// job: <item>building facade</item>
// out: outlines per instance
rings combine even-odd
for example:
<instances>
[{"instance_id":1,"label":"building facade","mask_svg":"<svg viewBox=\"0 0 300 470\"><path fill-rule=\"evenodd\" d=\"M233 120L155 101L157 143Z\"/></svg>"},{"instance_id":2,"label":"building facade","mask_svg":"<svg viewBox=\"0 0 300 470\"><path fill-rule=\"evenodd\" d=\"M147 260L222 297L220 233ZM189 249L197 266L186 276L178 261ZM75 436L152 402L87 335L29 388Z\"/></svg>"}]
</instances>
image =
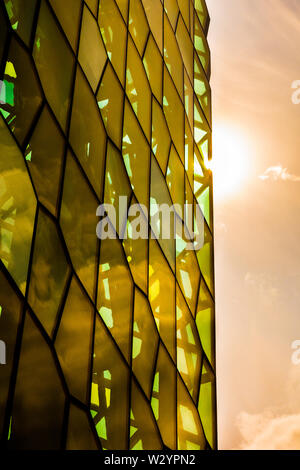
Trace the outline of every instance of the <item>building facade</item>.
<instances>
[{"instance_id":1,"label":"building facade","mask_svg":"<svg viewBox=\"0 0 300 470\"><path fill-rule=\"evenodd\" d=\"M209 17L204 0L0 0L0 339L6 347L6 361L0 367L0 435L2 445L12 449L100 449L109 450L168 449L195 450L216 448L215 359L212 188L211 173L208 169L211 151L210 55L207 40ZM184 236L169 237L153 236L154 227L147 217L162 204L178 207L174 217L177 226L184 227ZM102 239L96 237L97 209L103 202L116 209L117 220L110 219L112 236ZM144 219L148 237L132 236L134 221L128 209L138 203L140 221ZM203 243L193 250L185 249L193 232L202 231ZM193 209L189 225L183 216L185 203ZM126 201L126 218L120 216L120 196ZM202 216L200 228L195 215L200 207Z\"/></svg>"}]
</instances>

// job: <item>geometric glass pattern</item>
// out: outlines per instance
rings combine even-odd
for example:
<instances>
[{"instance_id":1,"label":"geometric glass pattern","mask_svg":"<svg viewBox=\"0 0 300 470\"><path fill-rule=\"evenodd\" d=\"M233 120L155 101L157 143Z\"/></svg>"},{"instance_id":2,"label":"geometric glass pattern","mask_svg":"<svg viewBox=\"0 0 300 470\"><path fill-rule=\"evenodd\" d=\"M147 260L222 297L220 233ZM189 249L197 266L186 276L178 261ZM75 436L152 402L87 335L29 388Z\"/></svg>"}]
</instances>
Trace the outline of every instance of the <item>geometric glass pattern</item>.
<instances>
[{"instance_id":1,"label":"geometric glass pattern","mask_svg":"<svg viewBox=\"0 0 300 470\"><path fill-rule=\"evenodd\" d=\"M195 450L216 448L215 351L212 190L212 177L207 165L211 155L211 125L210 54L206 39L209 19L205 0L0 0L0 336L7 346L6 366L1 366L0 389L0 435L2 444L11 449L64 449L145 450L166 449ZM204 245L197 251L185 251L183 239L133 239L130 216L126 225L127 239L120 239L119 222L114 227L115 239L100 240L96 237L97 207L104 202L117 206L119 196L127 196L128 203L143 204L150 212L157 203L191 204L195 211L199 206L204 216Z\"/></svg>"}]
</instances>

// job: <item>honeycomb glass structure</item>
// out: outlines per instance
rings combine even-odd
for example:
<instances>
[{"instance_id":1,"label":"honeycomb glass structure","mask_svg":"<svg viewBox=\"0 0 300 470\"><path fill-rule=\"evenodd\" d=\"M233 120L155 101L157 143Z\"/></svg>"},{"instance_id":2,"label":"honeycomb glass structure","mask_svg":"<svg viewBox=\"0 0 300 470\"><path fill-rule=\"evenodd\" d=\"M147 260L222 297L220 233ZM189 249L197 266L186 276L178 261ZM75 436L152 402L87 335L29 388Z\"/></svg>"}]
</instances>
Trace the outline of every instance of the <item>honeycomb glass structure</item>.
<instances>
[{"instance_id":1,"label":"honeycomb glass structure","mask_svg":"<svg viewBox=\"0 0 300 470\"><path fill-rule=\"evenodd\" d=\"M2 445L10 449L125 450L192 450L215 449L217 445L216 426L212 179L208 166L211 154L210 54L207 39L209 16L204 0L0 0L0 337L7 347L6 365L0 365L0 435ZM185 251L183 239L133 238L131 217L124 221L127 237L123 239L116 223L114 239L100 240L96 237L97 207L103 203L113 204L118 211L119 196L127 196L129 202L146 207L150 212L156 203L192 205L194 211L200 208L204 218L204 245L196 251Z\"/></svg>"}]
</instances>

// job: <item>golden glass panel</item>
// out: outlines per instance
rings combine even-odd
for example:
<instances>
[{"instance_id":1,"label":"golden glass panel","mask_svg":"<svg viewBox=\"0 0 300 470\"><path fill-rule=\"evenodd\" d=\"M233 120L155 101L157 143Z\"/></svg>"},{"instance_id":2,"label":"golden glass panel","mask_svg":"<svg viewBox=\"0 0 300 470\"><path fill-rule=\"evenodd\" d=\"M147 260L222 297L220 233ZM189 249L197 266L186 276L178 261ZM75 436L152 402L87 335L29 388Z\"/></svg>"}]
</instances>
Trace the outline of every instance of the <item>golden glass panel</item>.
<instances>
[{"instance_id":1,"label":"golden glass panel","mask_svg":"<svg viewBox=\"0 0 300 470\"><path fill-rule=\"evenodd\" d=\"M126 99L125 103L124 120L122 151L124 161L127 172L130 179L132 188L134 191L139 203L149 207L149 183L150 161L150 149L146 140L141 130L134 114L129 104Z\"/></svg>"},{"instance_id":2,"label":"golden glass panel","mask_svg":"<svg viewBox=\"0 0 300 470\"><path fill-rule=\"evenodd\" d=\"M208 287L211 293L214 294L214 289L213 266L213 241L212 236L208 227L205 222L204 229L204 244L202 248L197 251L197 256L202 275L203 276Z\"/></svg>"},{"instance_id":3,"label":"golden glass panel","mask_svg":"<svg viewBox=\"0 0 300 470\"><path fill-rule=\"evenodd\" d=\"M10 21L12 27L28 46L30 42L35 10L37 4L37 0L27 0L25 3L24 0L4 0L6 8Z\"/></svg>"},{"instance_id":4,"label":"golden glass panel","mask_svg":"<svg viewBox=\"0 0 300 470\"><path fill-rule=\"evenodd\" d=\"M206 442L198 412L180 377L177 377L177 419L178 433L177 437L178 441L178 450L204 450L206 447Z\"/></svg>"},{"instance_id":5,"label":"golden glass panel","mask_svg":"<svg viewBox=\"0 0 300 470\"><path fill-rule=\"evenodd\" d=\"M11 130L14 134L20 145L22 146L33 121L37 114L42 103L42 98L40 88L31 64L30 57L17 40L13 37L10 46L4 72L4 79L1 85L0 114L4 117Z\"/></svg>"},{"instance_id":6,"label":"golden glass panel","mask_svg":"<svg viewBox=\"0 0 300 470\"><path fill-rule=\"evenodd\" d=\"M166 68L165 67L164 78L164 89L163 106L165 115L172 139L182 161L184 161L184 109L181 101L178 94L177 95L176 89Z\"/></svg>"},{"instance_id":7,"label":"golden glass panel","mask_svg":"<svg viewBox=\"0 0 300 470\"><path fill-rule=\"evenodd\" d=\"M90 424L88 418L86 414L83 410L72 404L71 403L69 414L68 431L67 435L66 450L98 450L98 448L95 437L91 429Z\"/></svg>"},{"instance_id":8,"label":"golden glass panel","mask_svg":"<svg viewBox=\"0 0 300 470\"><path fill-rule=\"evenodd\" d=\"M0 227L0 259L8 270L24 295L26 290L27 274L35 218L36 206L36 201L34 193L23 157L13 138L0 116L0 140L1 144L0 165L0 206L1 210Z\"/></svg>"},{"instance_id":9,"label":"golden glass panel","mask_svg":"<svg viewBox=\"0 0 300 470\"><path fill-rule=\"evenodd\" d=\"M94 420L97 433L101 441L103 450L128 450L129 379L129 370L112 339L100 319L97 315L96 321L93 363L93 371L91 389L91 414Z\"/></svg>"},{"instance_id":10,"label":"golden glass panel","mask_svg":"<svg viewBox=\"0 0 300 470\"><path fill-rule=\"evenodd\" d=\"M193 188L194 186L194 141L187 117L185 115L185 167L186 173L189 179L190 184Z\"/></svg>"},{"instance_id":11,"label":"golden glass panel","mask_svg":"<svg viewBox=\"0 0 300 470\"><path fill-rule=\"evenodd\" d=\"M176 0L178 1L178 5L185 23L186 27L189 29L190 14L189 9L189 4L187 0ZM180 19L179 17L179 21L180 23Z\"/></svg>"},{"instance_id":12,"label":"golden glass panel","mask_svg":"<svg viewBox=\"0 0 300 470\"><path fill-rule=\"evenodd\" d=\"M129 450L159 450L163 447L159 436L159 432L150 406L133 380L131 381L131 399L130 422L130 443Z\"/></svg>"},{"instance_id":13,"label":"golden glass panel","mask_svg":"<svg viewBox=\"0 0 300 470\"><path fill-rule=\"evenodd\" d=\"M163 172L165 175L170 151L171 139L165 118L161 107L153 97L152 112L152 150Z\"/></svg>"},{"instance_id":14,"label":"golden glass panel","mask_svg":"<svg viewBox=\"0 0 300 470\"><path fill-rule=\"evenodd\" d=\"M172 26L173 30L175 30L176 25L178 16L179 14L179 10L177 0L164 0L164 8L168 16L170 23Z\"/></svg>"},{"instance_id":15,"label":"golden glass panel","mask_svg":"<svg viewBox=\"0 0 300 470\"><path fill-rule=\"evenodd\" d=\"M200 287L198 303L196 313L196 321L197 327L203 348L209 361L213 368L215 367L215 355L214 332L215 328L214 309L214 303L211 296L202 278Z\"/></svg>"},{"instance_id":16,"label":"golden glass panel","mask_svg":"<svg viewBox=\"0 0 300 470\"><path fill-rule=\"evenodd\" d=\"M172 144L171 148L168 166L166 175L166 179L169 190L174 204L180 204L182 213L183 215L184 203L184 167L173 145Z\"/></svg>"},{"instance_id":17,"label":"golden glass panel","mask_svg":"<svg viewBox=\"0 0 300 470\"><path fill-rule=\"evenodd\" d=\"M176 369L174 364L171 360L164 346L160 343L154 379L151 402L152 409L160 431L164 444L171 449L176 449Z\"/></svg>"},{"instance_id":18,"label":"golden glass panel","mask_svg":"<svg viewBox=\"0 0 300 470\"><path fill-rule=\"evenodd\" d=\"M176 343L175 334L176 323L175 320L175 279L172 272L167 263L159 247L158 243L154 240L150 240L149 243L150 248L149 259L149 299L156 324L161 337L174 361L175 361L175 341Z\"/></svg>"},{"instance_id":19,"label":"golden glass panel","mask_svg":"<svg viewBox=\"0 0 300 470\"><path fill-rule=\"evenodd\" d=\"M124 20L127 24L128 14L128 0L115 0L117 5L118 5L119 9L120 10Z\"/></svg>"},{"instance_id":20,"label":"golden glass panel","mask_svg":"<svg viewBox=\"0 0 300 470\"><path fill-rule=\"evenodd\" d=\"M15 347L21 311L21 302L14 290L6 279L1 268L0 275L0 304L1 308L0 323L1 339L6 346L5 349L5 366L1 361L0 399L0 437L4 442L8 436L3 434L5 431L8 432L8 430L4 430L4 421L6 404L8 397L11 373L12 371Z\"/></svg>"},{"instance_id":21,"label":"golden glass panel","mask_svg":"<svg viewBox=\"0 0 300 470\"><path fill-rule=\"evenodd\" d=\"M55 341L55 346L58 356L70 393L81 402L86 403L88 399L88 384L90 372L92 329L94 313L94 308L77 280L73 276Z\"/></svg>"},{"instance_id":22,"label":"golden glass panel","mask_svg":"<svg viewBox=\"0 0 300 470\"><path fill-rule=\"evenodd\" d=\"M149 28L147 20L145 16L144 10L140 0L130 0L129 23L129 30L141 57L143 54L144 50L149 31Z\"/></svg>"},{"instance_id":23,"label":"golden glass panel","mask_svg":"<svg viewBox=\"0 0 300 470\"><path fill-rule=\"evenodd\" d=\"M190 80L193 80L193 54L194 56L193 45L189 33L180 14L179 18L176 31L176 36L179 47L183 60L184 64L189 76ZM188 3L184 0L184 1L188 8Z\"/></svg>"},{"instance_id":24,"label":"golden glass panel","mask_svg":"<svg viewBox=\"0 0 300 470\"><path fill-rule=\"evenodd\" d=\"M163 31L163 8L161 0L142 0L143 5L145 10L150 27L151 32L155 39L157 45L162 53Z\"/></svg>"},{"instance_id":25,"label":"golden glass panel","mask_svg":"<svg viewBox=\"0 0 300 470\"><path fill-rule=\"evenodd\" d=\"M134 312L133 334L132 345L132 369L143 389L147 397L150 398L152 387L152 381L159 338L156 329L154 320L148 300L138 289L135 289Z\"/></svg>"},{"instance_id":26,"label":"golden glass panel","mask_svg":"<svg viewBox=\"0 0 300 470\"><path fill-rule=\"evenodd\" d=\"M177 285L176 292L176 312L177 362L177 368L192 398L196 402L198 395L200 371L201 370L202 350L197 329L195 325L194 320L189 310L185 300L180 290Z\"/></svg>"},{"instance_id":27,"label":"golden glass panel","mask_svg":"<svg viewBox=\"0 0 300 470\"><path fill-rule=\"evenodd\" d=\"M210 53L207 41L201 25L197 17L198 16L195 16L195 20L194 41L194 45L200 60L203 68L208 77L209 76L210 70Z\"/></svg>"},{"instance_id":28,"label":"golden glass panel","mask_svg":"<svg viewBox=\"0 0 300 470\"><path fill-rule=\"evenodd\" d=\"M202 372L200 390L199 398L198 409L207 441L212 449L216 449L216 435L215 424L216 420L215 401L215 379L213 373L210 368L207 362L204 360L202 368Z\"/></svg>"},{"instance_id":29,"label":"golden glass panel","mask_svg":"<svg viewBox=\"0 0 300 470\"><path fill-rule=\"evenodd\" d=\"M79 57L79 61L94 92L95 92L99 82L107 57L104 45L103 44L100 32L96 20L87 7L84 7L80 38Z\"/></svg>"},{"instance_id":30,"label":"golden glass panel","mask_svg":"<svg viewBox=\"0 0 300 470\"><path fill-rule=\"evenodd\" d=\"M122 85L124 84L125 74L126 41L127 35L127 31L121 15L114 1L110 0L101 0L99 6L99 13L98 20L102 37L107 51L108 56L115 70Z\"/></svg>"},{"instance_id":31,"label":"golden glass panel","mask_svg":"<svg viewBox=\"0 0 300 470\"><path fill-rule=\"evenodd\" d=\"M147 44L143 60L144 67L153 93L159 102L162 103L162 80L163 64L163 60L158 48L153 38L152 34L150 34Z\"/></svg>"},{"instance_id":32,"label":"golden glass panel","mask_svg":"<svg viewBox=\"0 0 300 470\"><path fill-rule=\"evenodd\" d=\"M28 301L47 333L51 336L57 319L58 310L60 306L65 287L69 269L62 245L54 222L40 209L38 216L37 230L35 240L29 291Z\"/></svg>"},{"instance_id":33,"label":"golden glass panel","mask_svg":"<svg viewBox=\"0 0 300 470\"><path fill-rule=\"evenodd\" d=\"M158 241L173 271L175 272L175 226L174 213L170 209L172 206L172 202L165 179L154 156L152 156L151 167L151 182L150 205L151 226L155 237ZM165 207L165 217L169 217L168 223L166 219L162 220L162 215L159 210L163 204Z\"/></svg>"},{"instance_id":34,"label":"golden glass panel","mask_svg":"<svg viewBox=\"0 0 300 470\"><path fill-rule=\"evenodd\" d=\"M164 16L164 59L165 63L176 86L178 92L181 98L183 98L183 67L182 60L180 52L173 30L169 21L166 14Z\"/></svg>"},{"instance_id":35,"label":"golden glass panel","mask_svg":"<svg viewBox=\"0 0 300 470\"><path fill-rule=\"evenodd\" d=\"M69 152L67 159L64 183L62 204L60 218L60 223L73 265L81 281L92 299L94 299L97 249L98 245L96 234L97 219L96 214L98 203L83 175Z\"/></svg>"},{"instance_id":36,"label":"golden glass panel","mask_svg":"<svg viewBox=\"0 0 300 470\"><path fill-rule=\"evenodd\" d=\"M63 129L65 129L69 108L74 66L74 58L71 49L65 40L63 35L58 27L51 11L45 0L43 0L41 4L34 45L33 56L40 78L47 99ZM49 70L54 71L51 75L51 81L49 78Z\"/></svg>"},{"instance_id":37,"label":"golden glass panel","mask_svg":"<svg viewBox=\"0 0 300 470\"><path fill-rule=\"evenodd\" d=\"M122 126L123 106L124 98L123 100L124 93L111 65L108 62L103 76L97 96L98 103L107 133L118 147L121 147L122 131Z\"/></svg>"},{"instance_id":38,"label":"golden glass panel","mask_svg":"<svg viewBox=\"0 0 300 470\"><path fill-rule=\"evenodd\" d=\"M109 239L101 241L99 274L97 304L97 308L101 317L115 339L127 361L130 362L131 327L133 295L133 284L120 240Z\"/></svg>"},{"instance_id":39,"label":"golden glass panel","mask_svg":"<svg viewBox=\"0 0 300 470\"><path fill-rule=\"evenodd\" d=\"M66 35L74 51L76 53L79 34L79 24L82 4L82 0L50 0L50 3L53 8L58 19L61 24Z\"/></svg>"},{"instance_id":40,"label":"golden glass panel","mask_svg":"<svg viewBox=\"0 0 300 470\"><path fill-rule=\"evenodd\" d=\"M209 18L207 8L205 1L206 0L195 0L195 8L200 21L204 31L207 31L208 24Z\"/></svg>"},{"instance_id":41,"label":"golden glass panel","mask_svg":"<svg viewBox=\"0 0 300 470\"><path fill-rule=\"evenodd\" d=\"M14 397L9 443L8 448L23 450L55 450L60 448L62 435L65 404L65 396L60 378L49 346L44 339L41 333L27 312L24 327L16 387Z\"/></svg>"},{"instance_id":42,"label":"golden glass panel","mask_svg":"<svg viewBox=\"0 0 300 470\"><path fill-rule=\"evenodd\" d=\"M203 110L206 118L209 124L211 124L211 92L208 80L207 79L200 64L200 61L195 53L194 72L194 89Z\"/></svg>"},{"instance_id":43,"label":"golden glass panel","mask_svg":"<svg viewBox=\"0 0 300 470\"><path fill-rule=\"evenodd\" d=\"M99 109L94 96L91 91L85 78L79 67L77 67L74 98L70 131L70 142L82 166L93 186L99 198L101 199L105 157L105 151L106 135L104 126L102 122Z\"/></svg>"},{"instance_id":44,"label":"golden glass panel","mask_svg":"<svg viewBox=\"0 0 300 470\"><path fill-rule=\"evenodd\" d=\"M61 178L63 156L65 148L65 144L64 139L46 105L43 110L32 137L26 151L26 158L29 170L40 202L44 204L47 209L55 215L57 210L57 203Z\"/></svg>"},{"instance_id":45,"label":"golden glass panel","mask_svg":"<svg viewBox=\"0 0 300 470\"><path fill-rule=\"evenodd\" d=\"M137 204L139 211L137 214L128 214L126 236L127 237L123 240L123 244L127 258L128 263L135 283L146 293L148 292L148 239L143 236L143 229L146 228L148 236L148 222L144 213L141 207L137 202L134 196L131 201L131 207ZM139 238L134 238L132 234L133 230L133 221L135 224L135 228L141 232ZM143 227L140 226L136 227L136 217L138 217Z\"/></svg>"},{"instance_id":46,"label":"golden glass panel","mask_svg":"<svg viewBox=\"0 0 300 470\"><path fill-rule=\"evenodd\" d=\"M110 204L115 208L116 214L116 225L115 230L120 236L124 234L126 225L127 211L129 203L129 199L131 192L131 188L122 157L116 148L108 141L107 150L105 185L104 204ZM124 201L125 207L124 216L120 217L121 204L120 203L120 197L127 197L127 201Z\"/></svg>"},{"instance_id":47,"label":"golden glass panel","mask_svg":"<svg viewBox=\"0 0 300 470\"><path fill-rule=\"evenodd\" d=\"M137 51L131 38L129 36L128 44L127 61L126 84L126 93L131 103L133 109L142 127L148 141L150 140L151 122L151 93L144 67Z\"/></svg>"},{"instance_id":48,"label":"golden glass panel","mask_svg":"<svg viewBox=\"0 0 300 470\"><path fill-rule=\"evenodd\" d=\"M99 3L98 0L85 0L86 3L90 9L94 16L97 16L98 4Z\"/></svg>"},{"instance_id":49,"label":"golden glass panel","mask_svg":"<svg viewBox=\"0 0 300 470\"><path fill-rule=\"evenodd\" d=\"M186 71L184 71L184 98L185 110L186 114L188 117L189 122L192 129L194 128L194 91Z\"/></svg>"}]
</instances>

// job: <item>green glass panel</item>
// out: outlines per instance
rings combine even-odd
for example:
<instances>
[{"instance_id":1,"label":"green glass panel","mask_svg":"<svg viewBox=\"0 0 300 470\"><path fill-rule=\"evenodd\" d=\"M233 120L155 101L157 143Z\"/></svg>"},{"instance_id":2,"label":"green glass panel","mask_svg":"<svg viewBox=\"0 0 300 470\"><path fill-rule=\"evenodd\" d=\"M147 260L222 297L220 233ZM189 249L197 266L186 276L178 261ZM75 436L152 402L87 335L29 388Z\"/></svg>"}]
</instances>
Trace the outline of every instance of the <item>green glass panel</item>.
<instances>
[{"instance_id":1,"label":"green glass panel","mask_svg":"<svg viewBox=\"0 0 300 470\"><path fill-rule=\"evenodd\" d=\"M29 55L27 53L15 38L13 38L10 46L4 74L5 96L0 100L4 103L2 105L0 101L0 111L5 118L12 131L20 144L21 146L42 103L41 92L36 77L31 64Z\"/></svg>"}]
</instances>

